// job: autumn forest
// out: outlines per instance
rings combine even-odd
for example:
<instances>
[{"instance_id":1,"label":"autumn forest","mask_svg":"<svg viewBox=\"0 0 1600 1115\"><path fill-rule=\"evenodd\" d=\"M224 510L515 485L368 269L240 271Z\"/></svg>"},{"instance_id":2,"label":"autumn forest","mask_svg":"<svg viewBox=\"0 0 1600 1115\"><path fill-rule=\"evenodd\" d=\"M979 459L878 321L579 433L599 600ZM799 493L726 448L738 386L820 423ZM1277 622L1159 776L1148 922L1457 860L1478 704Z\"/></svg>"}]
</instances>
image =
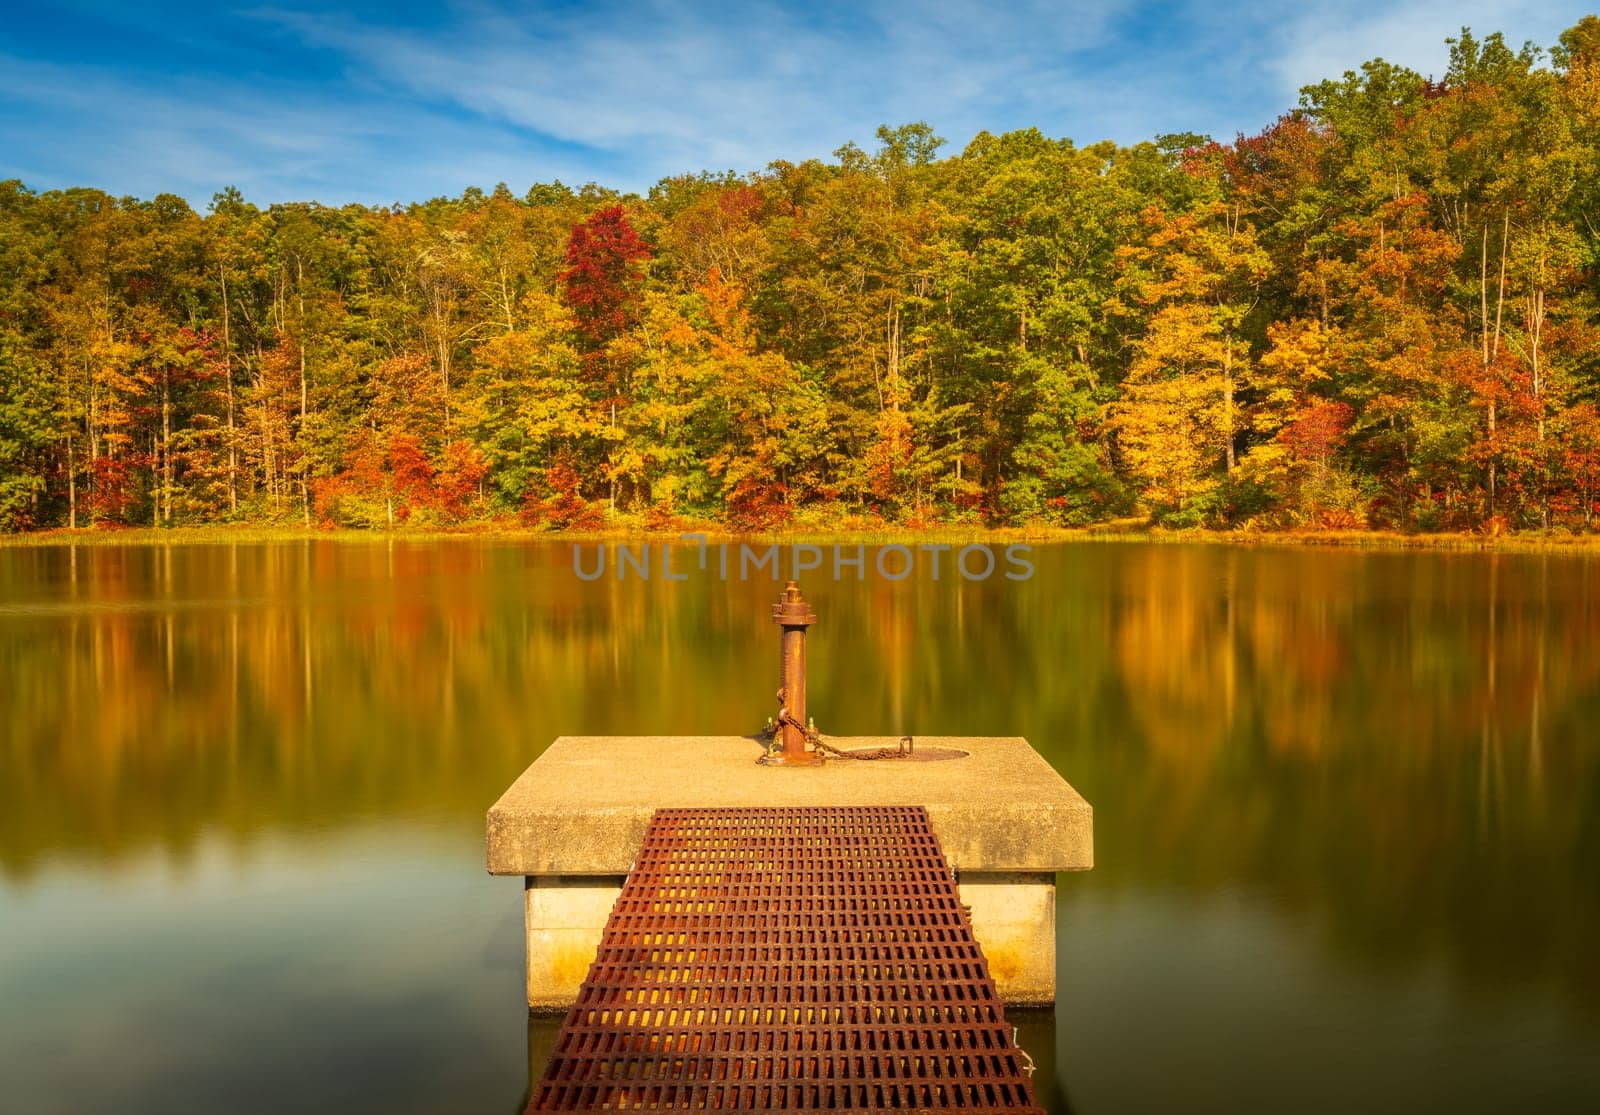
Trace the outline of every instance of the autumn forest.
<instances>
[{"instance_id":1,"label":"autumn forest","mask_svg":"<svg viewBox=\"0 0 1600 1115\"><path fill-rule=\"evenodd\" d=\"M690 521L746 530L940 524L1502 531L1595 529L1600 486L1600 19L1588 16L1547 51L1462 32L1440 77L1377 62L1303 90L1300 103L1259 133L1223 142L1189 134L1081 147L1031 130L975 137L956 154L925 123L878 129L875 151L847 144L828 161L775 162L759 173L671 177L640 196L552 183L388 207L254 204L230 188L199 214L181 197L117 198L90 188L42 192L0 182L0 527L18 530L244 522L355 528L497 524L555 529L668 529Z\"/></svg>"}]
</instances>

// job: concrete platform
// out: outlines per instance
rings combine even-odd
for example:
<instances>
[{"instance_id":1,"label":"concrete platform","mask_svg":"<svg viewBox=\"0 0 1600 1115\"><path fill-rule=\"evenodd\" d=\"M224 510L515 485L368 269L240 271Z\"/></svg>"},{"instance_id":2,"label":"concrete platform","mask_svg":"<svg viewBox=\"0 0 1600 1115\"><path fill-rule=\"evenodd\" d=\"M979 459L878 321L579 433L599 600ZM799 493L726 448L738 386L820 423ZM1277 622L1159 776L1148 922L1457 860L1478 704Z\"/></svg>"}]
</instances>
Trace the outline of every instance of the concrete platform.
<instances>
[{"instance_id":1,"label":"concrete platform","mask_svg":"<svg viewBox=\"0 0 1600 1115\"><path fill-rule=\"evenodd\" d=\"M754 763L764 748L748 737L561 737L525 771L487 813L487 857L490 874L524 876L530 1008L560 1010L571 1004L595 953L610 907L637 855L649 819L657 808L810 805L923 805L956 876L1002 999L1015 1004L1051 1004L1055 993L1054 874L1089 869L1093 866L1091 806L1021 737L916 737L918 747L964 750L968 757L941 761L835 760L816 768L768 768ZM840 749L895 747L895 738L829 738Z\"/></svg>"}]
</instances>

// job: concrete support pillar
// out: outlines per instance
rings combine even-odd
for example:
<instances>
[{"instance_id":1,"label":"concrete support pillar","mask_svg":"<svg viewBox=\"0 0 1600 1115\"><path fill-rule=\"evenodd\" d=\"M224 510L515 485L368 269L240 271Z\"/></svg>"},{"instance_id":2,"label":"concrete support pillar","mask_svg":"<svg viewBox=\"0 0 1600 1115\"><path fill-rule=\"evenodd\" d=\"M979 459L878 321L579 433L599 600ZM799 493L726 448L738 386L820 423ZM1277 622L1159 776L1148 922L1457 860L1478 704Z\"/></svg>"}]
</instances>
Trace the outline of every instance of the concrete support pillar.
<instances>
[{"instance_id":1,"label":"concrete support pillar","mask_svg":"<svg viewBox=\"0 0 1600 1115\"><path fill-rule=\"evenodd\" d=\"M1008 1005L1049 1005L1055 1001L1055 874L1047 873L985 872L958 871L958 888L961 902L969 908L974 935L982 948L999 996Z\"/></svg>"},{"instance_id":2,"label":"concrete support pillar","mask_svg":"<svg viewBox=\"0 0 1600 1115\"><path fill-rule=\"evenodd\" d=\"M596 955L610 911L622 889L624 876L529 876L525 878L525 920L527 951L527 999L531 1011L564 1011L572 1005Z\"/></svg>"}]
</instances>

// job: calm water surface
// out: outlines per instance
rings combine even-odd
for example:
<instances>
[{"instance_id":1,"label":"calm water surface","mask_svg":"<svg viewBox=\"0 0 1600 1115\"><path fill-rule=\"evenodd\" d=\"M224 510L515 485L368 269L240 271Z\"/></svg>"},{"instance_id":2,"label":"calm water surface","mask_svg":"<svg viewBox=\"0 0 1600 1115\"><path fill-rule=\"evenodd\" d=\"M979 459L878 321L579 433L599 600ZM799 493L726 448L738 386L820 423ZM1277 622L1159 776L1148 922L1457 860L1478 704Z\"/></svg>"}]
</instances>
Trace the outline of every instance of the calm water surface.
<instances>
[{"instance_id":1,"label":"calm water surface","mask_svg":"<svg viewBox=\"0 0 1600 1115\"><path fill-rule=\"evenodd\" d=\"M1060 879L1059 1008L1022 1026L1045 1099L1058 1111L1600 1111L1600 562L1577 557L1333 552L1109 544L1038 548L1031 582L816 582L810 705L824 731L846 734L1025 734L1096 807L1097 869ZM567 546L464 542L0 549L0 1110L24 1112L517 1112L551 1033L522 1006L519 881L484 875L481 831L485 807L559 733L748 733L768 715L775 653L770 583L577 581Z\"/></svg>"}]
</instances>

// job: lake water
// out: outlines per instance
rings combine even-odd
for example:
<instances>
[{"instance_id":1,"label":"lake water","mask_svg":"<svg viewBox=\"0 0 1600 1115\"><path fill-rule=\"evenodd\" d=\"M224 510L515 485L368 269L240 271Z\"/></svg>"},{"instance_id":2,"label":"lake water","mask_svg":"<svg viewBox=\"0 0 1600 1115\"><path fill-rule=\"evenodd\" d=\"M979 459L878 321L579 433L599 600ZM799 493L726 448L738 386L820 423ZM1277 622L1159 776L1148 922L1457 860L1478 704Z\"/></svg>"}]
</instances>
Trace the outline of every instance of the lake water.
<instances>
[{"instance_id":1,"label":"lake water","mask_svg":"<svg viewBox=\"0 0 1600 1115\"><path fill-rule=\"evenodd\" d=\"M811 711L829 734L1024 734L1095 807L1097 869L1059 879L1059 1008L1022 1021L1042 1097L1060 1112L1600 1111L1600 561L1581 557L1108 544L1035 547L1032 580L812 580ZM518 1112L551 1031L522 1005L521 882L483 873L483 811L557 734L749 733L765 720L775 686L774 584L692 571L688 582L577 579L568 544L371 542L0 549L0 1109L22 1112Z\"/></svg>"}]
</instances>

